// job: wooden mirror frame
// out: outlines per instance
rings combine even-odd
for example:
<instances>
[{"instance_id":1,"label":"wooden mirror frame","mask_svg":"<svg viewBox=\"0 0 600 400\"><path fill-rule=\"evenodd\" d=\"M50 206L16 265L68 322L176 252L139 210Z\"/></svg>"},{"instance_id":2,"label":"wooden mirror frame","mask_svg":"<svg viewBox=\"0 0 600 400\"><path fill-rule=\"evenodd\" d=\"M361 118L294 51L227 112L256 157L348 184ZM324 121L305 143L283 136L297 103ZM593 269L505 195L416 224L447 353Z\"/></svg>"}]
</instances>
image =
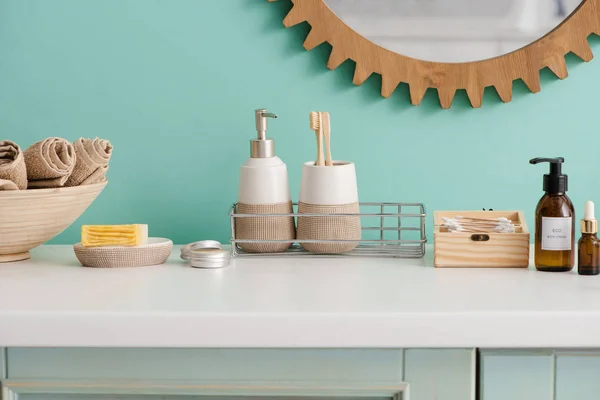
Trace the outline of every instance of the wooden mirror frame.
<instances>
[{"instance_id":1,"label":"wooden mirror frame","mask_svg":"<svg viewBox=\"0 0 600 400\"><path fill-rule=\"evenodd\" d=\"M303 46L308 51L327 41L333 47L326 66L333 71L349 58L356 63L353 81L354 85L361 85L373 72L382 76L381 96L388 98L401 82L409 84L410 100L413 105L420 104L428 88L436 88L441 108L449 108L458 89L465 89L472 107L481 108L484 88L492 85L503 102L512 101L512 82L521 78L531 92L536 93L541 90L539 71L547 66L560 80L566 78L568 74L564 56L570 52L587 62L594 58L587 39L590 34L600 35L600 0L583 0L576 10L558 26L540 39L520 49L494 58L471 62L455 63L429 62L408 57L391 51L377 45L360 35L343 22L326 4L324 0L291 0L293 7L283 20L284 26L288 28L307 21L311 28Z\"/></svg>"}]
</instances>

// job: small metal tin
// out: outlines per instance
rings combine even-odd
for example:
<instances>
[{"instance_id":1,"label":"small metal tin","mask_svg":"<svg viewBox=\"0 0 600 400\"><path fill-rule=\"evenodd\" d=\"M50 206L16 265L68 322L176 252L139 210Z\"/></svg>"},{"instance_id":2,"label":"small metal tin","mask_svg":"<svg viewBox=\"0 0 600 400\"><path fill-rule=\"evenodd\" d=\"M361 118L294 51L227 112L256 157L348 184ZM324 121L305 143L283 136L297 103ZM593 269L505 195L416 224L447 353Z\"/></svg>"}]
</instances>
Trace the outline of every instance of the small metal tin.
<instances>
[{"instance_id":1,"label":"small metal tin","mask_svg":"<svg viewBox=\"0 0 600 400\"><path fill-rule=\"evenodd\" d=\"M228 266L230 262L231 256L230 252L221 249L209 248L195 248L190 251L190 265L195 268L222 268Z\"/></svg>"},{"instance_id":2,"label":"small metal tin","mask_svg":"<svg viewBox=\"0 0 600 400\"><path fill-rule=\"evenodd\" d=\"M184 260L190 260L190 254L191 250L196 249L222 249L220 242L213 240L205 240L201 241L193 242L186 245L181 249L181 253L180 258Z\"/></svg>"}]
</instances>

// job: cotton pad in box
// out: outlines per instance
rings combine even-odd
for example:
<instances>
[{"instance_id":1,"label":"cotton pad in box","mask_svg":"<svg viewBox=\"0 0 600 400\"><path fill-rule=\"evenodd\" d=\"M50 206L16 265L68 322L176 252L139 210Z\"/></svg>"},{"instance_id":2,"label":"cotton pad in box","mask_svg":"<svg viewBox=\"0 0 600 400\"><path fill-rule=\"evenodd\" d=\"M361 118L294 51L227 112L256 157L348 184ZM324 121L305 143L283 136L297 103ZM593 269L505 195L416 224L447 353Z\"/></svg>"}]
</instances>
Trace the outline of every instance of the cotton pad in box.
<instances>
[{"instance_id":1,"label":"cotton pad in box","mask_svg":"<svg viewBox=\"0 0 600 400\"><path fill-rule=\"evenodd\" d=\"M74 245L74 251L77 258L83 266L98 268L108 268L131 267L148 266L162 264L168 259L173 247L173 241L163 238L149 238L148 243L144 245L127 247L123 246L89 247L82 246L80 242Z\"/></svg>"}]
</instances>

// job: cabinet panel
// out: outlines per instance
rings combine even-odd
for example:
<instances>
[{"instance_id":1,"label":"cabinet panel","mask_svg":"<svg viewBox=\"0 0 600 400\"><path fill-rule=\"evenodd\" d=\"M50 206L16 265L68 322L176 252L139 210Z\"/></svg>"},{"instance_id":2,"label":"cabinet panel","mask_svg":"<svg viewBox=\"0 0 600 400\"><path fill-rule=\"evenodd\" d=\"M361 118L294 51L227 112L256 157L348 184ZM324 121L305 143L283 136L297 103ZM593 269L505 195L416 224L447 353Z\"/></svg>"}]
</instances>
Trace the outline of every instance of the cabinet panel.
<instances>
[{"instance_id":1,"label":"cabinet panel","mask_svg":"<svg viewBox=\"0 0 600 400\"><path fill-rule=\"evenodd\" d=\"M189 396L183 395L179 396L175 395L171 396L157 395L94 395L72 394L26 394L24 395L19 395L19 400L261 400L265 398L264 396L259 397L253 396L237 396L233 397L227 396ZM331 397L288 397L274 396L267 399L272 400L331 400ZM383 397L335 397L335 400L389 400L389 398Z\"/></svg>"},{"instance_id":2,"label":"cabinet panel","mask_svg":"<svg viewBox=\"0 0 600 400\"><path fill-rule=\"evenodd\" d=\"M180 398L210 400L258 400L262 399L301 400L313 399L318 400L334 399L351 400L401 400L404 392L407 388L405 384L375 386L366 384L358 385L350 383L296 383L284 385L273 382L263 386L255 383L231 384L220 382L205 384L194 382L164 382L153 381L149 382L131 381L94 382L78 381L67 382L51 381L4 381L2 389L1 400L63 400L174 400Z\"/></svg>"},{"instance_id":3,"label":"cabinet panel","mask_svg":"<svg viewBox=\"0 0 600 400\"><path fill-rule=\"evenodd\" d=\"M557 353L556 368L556 400L598 400L600 392L600 353L594 352L589 353L567 354Z\"/></svg>"},{"instance_id":4,"label":"cabinet panel","mask_svg":"<svg viewBox=\"0 0 600 400\"><path fill-rule=\"evenodd\" d=\"M7 349L5 348L0 347L0 379L5 379L6 377L6 368L7 364L6 353ZM1 395L0 398L1 400Z\"/></svg>"},{"instance_id":5,"label":"cabinet panel","mask_svg":"<svg viewBox=\"0 0 600 400\"><path fill-rule=\"evenodd\" d=\"M554 357L552 352L536 352L532 353L518 352L487 352L483 351L481 357L481 400L552 400L554 391L553 370Z\"/></svg>"},{"instance_id":6,"label":"cabinet panel","mask_svg":"<svg viewBox=\"0 0 600 400\"><path fill-rule=\"evenodd\" d=\"M427 350L415 349L417 350L405 350L405 381L409 384L410 400L468 400L475 399L475 349Z\"/></svg>"},{"instance_id":7,"label":"cabinet panel","mask_svg":"<svg viewBox=\"0 0 600 400\"><path fill-rule=\"evenodd\" d=\"M10 348L8 352L8 378L12 380L19 379L59 379L63 380L80 379L109 380L113 379L230 381L286 381L329 382L333 381L350 382L402 382L403 350L380 350L374 349L340 350L230 349L104 349L70 348L55 349L41 348Z\"/></svg>"}]
</instances>

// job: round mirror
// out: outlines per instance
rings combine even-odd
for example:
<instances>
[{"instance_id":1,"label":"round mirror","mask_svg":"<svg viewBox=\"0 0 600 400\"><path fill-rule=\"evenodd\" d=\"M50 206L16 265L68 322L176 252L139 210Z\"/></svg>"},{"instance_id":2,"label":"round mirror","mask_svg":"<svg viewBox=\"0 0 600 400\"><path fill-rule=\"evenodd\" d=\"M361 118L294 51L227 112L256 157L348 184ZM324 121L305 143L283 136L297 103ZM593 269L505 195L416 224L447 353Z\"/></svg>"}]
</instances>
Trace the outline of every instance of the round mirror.
<instances>
[{"instance_id":1,"label":"round mirror","mask_svg":"<svg viewBox=\"0 0 600 400\"><path fill-rule=\"evenodd\" d=\"M469 62L486 59L506 54L532 43L552 30L568 17L580 4L582 0L325 0L326 5L345 23L359 34L373 42L391 51L416 59L437 62Z\"/></svg>"}]
</instances>

